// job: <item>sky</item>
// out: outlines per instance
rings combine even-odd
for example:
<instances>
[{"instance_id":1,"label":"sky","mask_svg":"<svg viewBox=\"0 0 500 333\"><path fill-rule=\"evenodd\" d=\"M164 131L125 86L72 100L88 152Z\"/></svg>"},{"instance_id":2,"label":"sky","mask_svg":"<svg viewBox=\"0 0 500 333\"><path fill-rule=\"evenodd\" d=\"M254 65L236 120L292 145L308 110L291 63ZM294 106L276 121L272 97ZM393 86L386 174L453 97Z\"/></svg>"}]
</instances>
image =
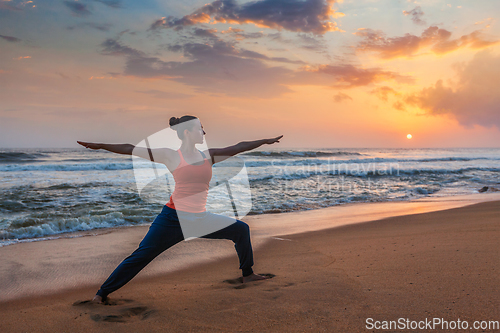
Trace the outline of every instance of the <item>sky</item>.
<instances>
[{"instance_id":1,"label":"sky","mask_svg":"<svg viewBox=\"0 0 500 333\"><path fill-rule=\"evenodd\" d=\"M284 135L278 148L387 148L500 147L500 8L496 0L420 0L271 0L249 1L232 0L140 1L118 0L0 0L0 148L79 147L76 141L137 144L145 138L168 127L168 118L187 114L199 117L207 133L206 140L210 147L222 147L241 142Z\"/></svg>"}]
</instances>

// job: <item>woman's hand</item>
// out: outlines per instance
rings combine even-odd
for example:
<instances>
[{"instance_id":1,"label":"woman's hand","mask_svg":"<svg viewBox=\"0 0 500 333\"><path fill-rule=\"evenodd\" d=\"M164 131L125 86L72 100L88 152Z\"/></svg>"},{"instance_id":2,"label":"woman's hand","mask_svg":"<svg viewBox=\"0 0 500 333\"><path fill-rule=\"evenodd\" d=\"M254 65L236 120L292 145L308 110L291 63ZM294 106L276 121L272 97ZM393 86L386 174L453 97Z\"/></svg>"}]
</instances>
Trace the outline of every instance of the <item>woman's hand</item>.
<instances>
[{"instance_id":1,"label":"woman's hand","mask_svg":"<svg viewBox=\"0 0 500 333\"><path fill-rule=\"evenodd\" d=\"M280 136L275 138L269 139L266 140L266 144L280 143L279 142L279 140L284 136L282 135Z\"/></svg>"},{"instance_id":2,"label":"woman's hand","mask_svg":"<svg viewBox=\"0 0 500 333\"><path fill-rule=\"evenodd\" d=\"M102 148L102 144L98 143L94 143L88 142L77 141L77 143L87 148L88 148L92 149L97 150Z\"/></svg>"}]
</instances>

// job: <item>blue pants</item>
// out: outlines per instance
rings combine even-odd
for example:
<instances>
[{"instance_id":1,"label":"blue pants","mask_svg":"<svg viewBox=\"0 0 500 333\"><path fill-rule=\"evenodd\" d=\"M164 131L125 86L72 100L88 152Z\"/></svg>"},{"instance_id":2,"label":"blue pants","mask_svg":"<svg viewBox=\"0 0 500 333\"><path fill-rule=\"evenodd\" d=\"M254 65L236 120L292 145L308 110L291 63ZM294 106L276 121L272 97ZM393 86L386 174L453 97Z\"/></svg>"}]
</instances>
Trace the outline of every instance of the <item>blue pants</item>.
<instances>
[{"instance_id":1,"label":"blue pants","mask_svg":"<svg viewBox=\"0 0 500 333\"><path fill-rule=\"evenodd\" d=\"M148 232L136 250L129 256L121 262L100 288L96 294L105 299L107 295L115 291L125 285L149 263L156 257L164 251L185 239L184 238L177 214L176 210L165 205L160 213L151 225ZM234 223L222 229L204 236L200 238L219 239L228 239L233 241L239 258L240 266L243 276L248 276L252 274L253 258L253 253L250 238L249 228L247 224L236 219Z\"/></svg>"}]
</instances>

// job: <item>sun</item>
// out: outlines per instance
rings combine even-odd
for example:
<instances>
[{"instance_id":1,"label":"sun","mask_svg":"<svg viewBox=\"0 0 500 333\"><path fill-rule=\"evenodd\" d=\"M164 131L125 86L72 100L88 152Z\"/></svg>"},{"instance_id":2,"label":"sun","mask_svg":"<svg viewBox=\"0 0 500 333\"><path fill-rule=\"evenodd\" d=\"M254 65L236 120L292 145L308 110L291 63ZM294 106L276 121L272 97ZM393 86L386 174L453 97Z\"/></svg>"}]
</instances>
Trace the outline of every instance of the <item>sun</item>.
<instances>
[{"instance_id":1,"label":"sun","mask_svg":"<svg viewBox=\"0 0 500 333\"><path fill-rule=\"evenodd\" d=\"M407 139L412 139L412 135L410 134L408 134L407 137Z\"/></svg>"}]
</instances>

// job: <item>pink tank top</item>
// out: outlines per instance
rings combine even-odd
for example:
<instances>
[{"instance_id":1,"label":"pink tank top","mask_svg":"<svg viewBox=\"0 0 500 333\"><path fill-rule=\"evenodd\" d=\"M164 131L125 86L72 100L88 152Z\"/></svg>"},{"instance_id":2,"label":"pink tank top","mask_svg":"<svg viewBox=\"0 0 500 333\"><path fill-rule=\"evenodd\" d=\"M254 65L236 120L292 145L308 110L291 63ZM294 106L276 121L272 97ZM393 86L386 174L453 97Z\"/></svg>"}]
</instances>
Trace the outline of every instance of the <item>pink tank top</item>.
<instances>
[{"instance_id":1,"label":"pink tank top","mask_svg":"<svg viewBox=\"0 0 500 333\"><path fill-rule=\"evenodd\" d=\"M204 163L200 165L193 165L186 163L179 148L178 152L180 156L180 163L172 173L175 181L175 189L171 196L169 201L166 205L171 208L186 212L199 213L206 211L206 204L210 181L212 177L212 168L208 159L204 155Z\"/></svg>"}]
</instances>

